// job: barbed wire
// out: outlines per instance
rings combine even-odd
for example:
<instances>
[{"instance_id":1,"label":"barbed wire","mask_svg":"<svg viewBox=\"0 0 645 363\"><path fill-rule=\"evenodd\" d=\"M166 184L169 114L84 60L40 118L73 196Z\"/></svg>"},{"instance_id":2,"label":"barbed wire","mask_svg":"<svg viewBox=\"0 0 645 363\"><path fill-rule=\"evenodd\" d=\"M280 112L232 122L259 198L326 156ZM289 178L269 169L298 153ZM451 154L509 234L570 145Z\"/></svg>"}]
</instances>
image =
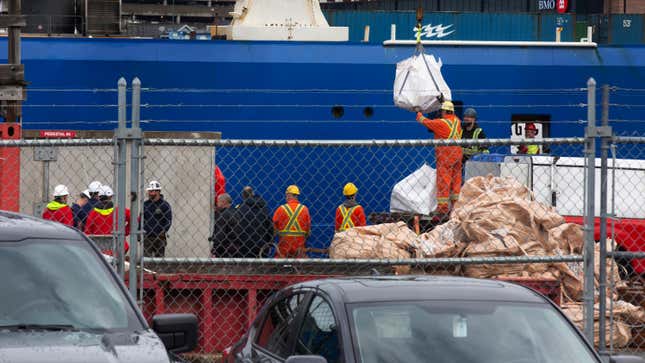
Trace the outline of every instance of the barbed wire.
<instances>
[{"instance_id":1,"label":"barbed wire","mask_svg":"<svg viewBox=\"0 0 645 363\"><path fill-rule=\"evenodd\" d=\"M141 104L141 108L330 108L334 107L357 108L364 108L368 107L377 108L398 108L398 106L391 104L294 104L192 104L177 103L173 104ZM578 103L576 104L481 104L469 104L468 107L487 108L564 108L570 107L577 108L583 108L588 106L584 103ZM23 107L44 108L113 108L118 107L118 104L24 104ZM132 107L128 103L126 107Z\"/></svg>"},{"instance_id":2,"label":"barbed wire","mask_svg":"<svg viewBox=\"0 0 645 363\"><path fill-rule=\"evenodd\" d=\"M283 89L265 89L243 88L153 88L148 87L140 89L142 92L159 93L279 93L373 93L393 93L393 88L383 89ZM537 89L532 89L528 88L524 89L520 88L514 89L511 88L507 89L452 89L452 93L514 93L512 94L523 93L556 94L568 93L587 92L586 88ZM118 92L118 88L28 88L28 92L85 92L89 93L110 92ZM432 89L410 90L411 91L435 91ZM133 89L127 88L128 92Z\"/></svg>"},{"instance_id":3,"label":"barbed wire","mask_svg":"<svg viewBox=\"0 0 645 363\"><path fill-rule=\"evenodd\" d=\"M318 120L305 119L301 120L252 120L244 119L236 120L190 119L144 119L139 121L142 123L208 123L214 124L221 123L250 123L254 124L261 123L279 123L283 124L298 123L320 123L322 124L343 122L344 123L357 123L372 124L376 123L385 124L404 124L408 123L412 124L417 123L412 116L409 120L371 120L367 119L359 120L330 119ZM87 120L55 121L33 121L23 120L23 123L28 125L47 124L55 124L59 125L70 124L116 124L119 120L101 120L97 121ZM586 124L587 120L551 120L550 124ZM513 121L505 120L478 120L478 124L482 125L489 124L507 124ZM645 120L638 122L645 123Z\"/></svg>"}]
</instances>

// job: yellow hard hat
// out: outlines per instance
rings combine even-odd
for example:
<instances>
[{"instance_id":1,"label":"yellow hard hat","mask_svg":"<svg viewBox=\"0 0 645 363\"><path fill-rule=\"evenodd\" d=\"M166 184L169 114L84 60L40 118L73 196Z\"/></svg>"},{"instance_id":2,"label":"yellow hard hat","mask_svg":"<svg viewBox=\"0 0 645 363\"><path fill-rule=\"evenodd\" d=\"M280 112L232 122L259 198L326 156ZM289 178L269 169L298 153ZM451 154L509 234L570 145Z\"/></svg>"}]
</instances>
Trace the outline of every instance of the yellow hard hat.
<instances>
[{"instance_id":1,"label":"yellow hard hat","mask_svg":"<svg viewBox=\"0 0 645 363\"><path fill-rule=\"evenodd\" d=\"M300 191L298 187L295 185L289 185L286 190L286 192L287 194L300 195Z\"/></svg>"},{"instance_id":2,"label":"yellow hard hat","mask_svg":"<svg viewBox=\"0 0 645 363\"><path fill-rule=\"evenodd\" d=\"M350 196L354 195L358 192L358 188L352 183L350 182L346 184L343 189L343 195L346 196Z\"/></svg>"},{"instance_id":3,"label":"yellow hard hat","mask_svg":"<svg viewBox=\"0 0 645 363\"><path fill-rule=\"evenodd\" d=\"M446 101L442 103L441 110L449 111L454 112L454 106L452 102L450 101Z\"/></svg>"}]
</instances>

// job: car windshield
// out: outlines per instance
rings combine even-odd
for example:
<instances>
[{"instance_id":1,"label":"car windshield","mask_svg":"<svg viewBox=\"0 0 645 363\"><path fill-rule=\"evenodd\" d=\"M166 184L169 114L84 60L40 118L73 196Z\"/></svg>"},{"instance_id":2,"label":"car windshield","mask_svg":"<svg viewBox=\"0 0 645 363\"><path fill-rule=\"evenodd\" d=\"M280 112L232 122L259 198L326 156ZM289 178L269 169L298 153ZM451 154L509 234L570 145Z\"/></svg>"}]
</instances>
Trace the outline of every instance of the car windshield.
<instances>
[{"instance_id":1,"label":"car windshield","mask_svg":"<svg viewBox=\"0 0 645 363\"><path fill-rule=\"evenodd\" d=\"M100 257L86 241L47 240L26 240L19 242L0 242L0 286L0 327L23 326L31 327L44 326L60 326L95 332L107 332L139 330L143 328L128 300L109 272L109 267L100 261Z\"/></svg>"},{"instance_id":2,"label":"car windshield","mask_svg":"<svg viewBox=\"0 0 645 363\"><path fill-rule=\"evenodd\" d=\"M597 363L596 358L573 329L558 312L548 305L492 302L488 301L466 302L423 302L409 303L386 303L349 305L354 338L357 343L355 352L362 363L400 362L411 363L420 362L451 363Z\"/></svg>"}]
</instances>

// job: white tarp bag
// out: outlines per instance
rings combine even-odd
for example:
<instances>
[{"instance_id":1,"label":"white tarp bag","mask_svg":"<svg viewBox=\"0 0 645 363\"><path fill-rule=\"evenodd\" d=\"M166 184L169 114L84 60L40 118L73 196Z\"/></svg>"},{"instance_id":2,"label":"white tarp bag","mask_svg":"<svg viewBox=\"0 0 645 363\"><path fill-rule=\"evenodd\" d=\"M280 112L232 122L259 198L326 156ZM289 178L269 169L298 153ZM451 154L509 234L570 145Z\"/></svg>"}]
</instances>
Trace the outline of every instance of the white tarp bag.
<instances>
[{"instance_id":1,"label":"white tarp bag","mask_svg":"<svg viewBox=\"0 0 645 363\"><path fill-rule=\"evenodd\" d=\"M436 189L436 170L425 163L423 166L397 183L394 187L391 195L390 212L398 212L428 215L437 208Z\"/></svg>"},{"instance_id":2,"label":"white tarp bag","mask_svg":"<svg viewBox=\"0 0 645 363\"><path fill-rule=\"evenodd\" d=\"M446 100L452 100L451 91L444 79L441 73L442 64L441 59L435 60L434 56L420 53L409 58L397 63L396 74L394 85L394 101L395 105L401 108L416 112L430 113L439 109L441 105L441 95Z\"/></svg>"}]
</instances>

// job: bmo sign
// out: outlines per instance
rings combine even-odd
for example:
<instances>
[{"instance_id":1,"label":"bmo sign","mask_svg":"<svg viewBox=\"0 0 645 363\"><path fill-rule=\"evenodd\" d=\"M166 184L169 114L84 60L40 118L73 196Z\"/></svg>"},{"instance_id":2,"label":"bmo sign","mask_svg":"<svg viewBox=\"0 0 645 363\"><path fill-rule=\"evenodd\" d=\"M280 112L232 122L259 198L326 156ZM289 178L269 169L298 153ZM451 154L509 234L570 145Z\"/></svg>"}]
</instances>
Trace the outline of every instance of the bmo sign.
<instances>
[{"instance_id":1,"label":"bmo sign","mask_svg":"<svg viewBox=\"0 0 645 363\"><path fill-rule=\"evenodd\" d=\"M568 0L537 0L537 6L538 10L542 11L546 11L557 10L558 13L566 13L568 6Z\"/></svg>"}]
</instances>

